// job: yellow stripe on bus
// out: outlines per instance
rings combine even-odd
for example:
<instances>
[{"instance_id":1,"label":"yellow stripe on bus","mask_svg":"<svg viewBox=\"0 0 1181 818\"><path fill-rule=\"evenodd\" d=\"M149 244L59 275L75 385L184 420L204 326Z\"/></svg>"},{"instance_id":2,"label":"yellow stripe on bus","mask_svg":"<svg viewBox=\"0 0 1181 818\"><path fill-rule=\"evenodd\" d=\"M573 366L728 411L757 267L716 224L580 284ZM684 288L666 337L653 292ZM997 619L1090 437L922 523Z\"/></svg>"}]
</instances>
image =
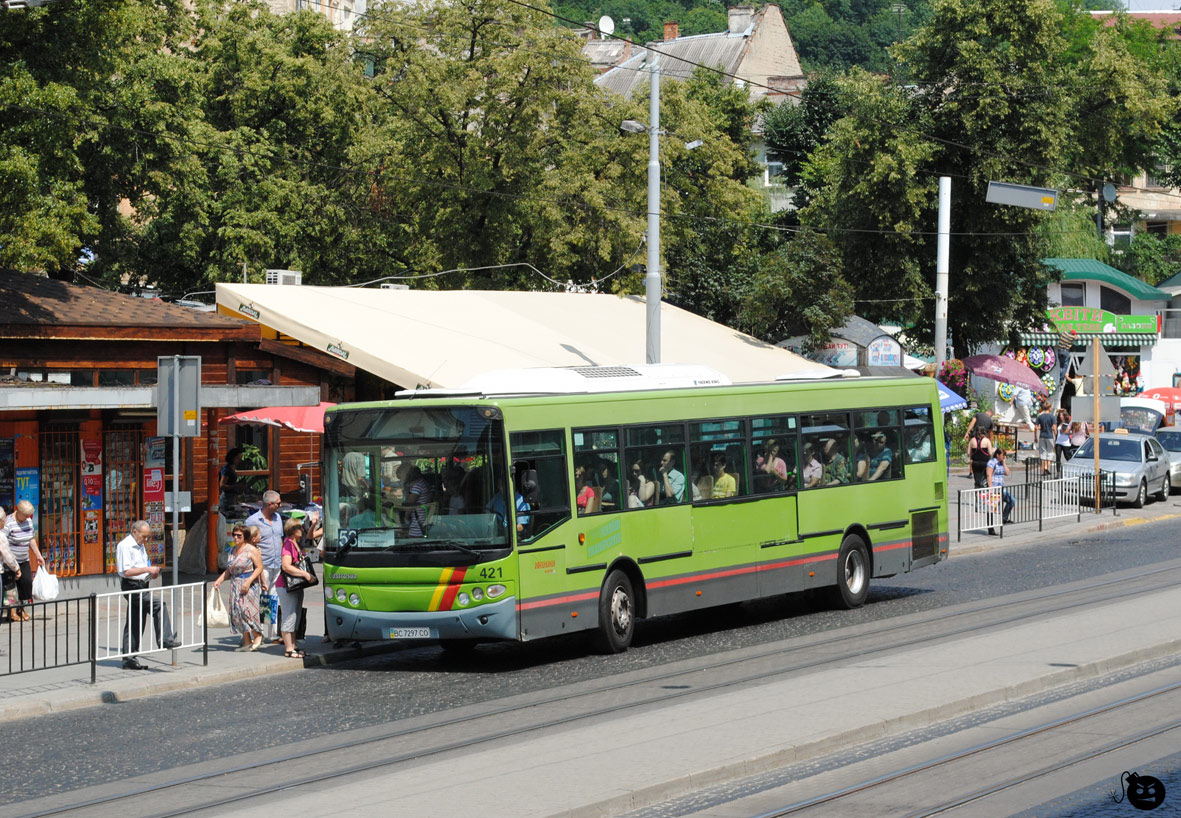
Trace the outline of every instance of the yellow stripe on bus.
<instances>
[{"instance_id":1,"label":"yellow stripe on bus","mask_svg":"<svg viewBox=\"0 0 1181 818\"><path fill-rule=\"evenodd\" d=\"M442 573L439 584L434 593L428 607L428 611L437 611L440 603L449 581L454 571L454 568L445 568Z\"/></svg>"}]
</instances>

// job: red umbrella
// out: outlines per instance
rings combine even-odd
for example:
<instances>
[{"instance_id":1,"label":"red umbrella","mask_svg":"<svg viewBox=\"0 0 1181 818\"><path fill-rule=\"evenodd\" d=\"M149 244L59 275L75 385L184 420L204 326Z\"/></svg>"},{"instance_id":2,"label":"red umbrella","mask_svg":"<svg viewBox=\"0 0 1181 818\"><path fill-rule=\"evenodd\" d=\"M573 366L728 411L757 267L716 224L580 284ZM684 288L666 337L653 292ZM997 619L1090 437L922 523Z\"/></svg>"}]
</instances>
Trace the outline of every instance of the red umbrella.
<instances>
[{"instance_id":1,"label":"red umbrella","mask_svg":"<svg viewBox=\"0 0 1181 818\"><path fill-rule=\"evenodd\" d=\"M984 354L972 356L962 360L966 370L981 377L1005 383L1025 386L1038 394L1048 394L1048 387L1028 366L1008 357Z\"/></svg>"},{"instance_id":2,"label":"red umbrella","mask_svg":"<svg viewBox=\"0 0 1181 818\"><path fill-rule=\"evenodd\" d=\"M219 422L223 424L265 424L289 429L298 432L323 433L324 429L323 421L325 409L336 404L328 402L322 402L316 406L293 406L265 407L242 412L222 418Z\"/></svg>"},{"instance_id":3,"label":"red umbrella","mask_svg":"<svg viewBox=\"0 0 1181 818\"><path fill-rule=\"evenodd\" d=\"M1181 388L1171 387L1159 387L1146 390L1141 393L1136 397L1160 400L1176 407L1181 407Z\"/></svg>"}]
</instances>

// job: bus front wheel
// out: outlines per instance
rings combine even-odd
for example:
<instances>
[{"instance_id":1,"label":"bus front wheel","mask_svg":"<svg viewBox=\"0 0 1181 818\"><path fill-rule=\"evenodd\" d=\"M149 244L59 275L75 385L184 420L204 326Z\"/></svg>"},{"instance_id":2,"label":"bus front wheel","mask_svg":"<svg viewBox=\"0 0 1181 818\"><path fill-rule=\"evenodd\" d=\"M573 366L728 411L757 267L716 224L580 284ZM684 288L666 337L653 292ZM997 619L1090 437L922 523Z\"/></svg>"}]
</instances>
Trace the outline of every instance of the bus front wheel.
<instances>
[{"instance_id":1,"label":"bus front wheel","mask_svg":"<svg viewBox=\"0 0 1181 818\"><path fill-rule=\"evenodd\" d=\"M635 597L631 581L625 573L619 570L613 570L608 576L601 590L599 604L599 617L597 639L598 646L604 653L617 653L627 650L631 643L635 627Z\"/></svg>"},{"instance_id":2,"label":"bus front wheel","mask_svg":"<svg viewBox=\"0 0 1181 818\"><path fill-rule=\"evenodd\" d=\"M869 554L865 543L860 536L851 533L842 542L837 563L837 586L832 600L839 606L851 609L862 606L867 598L870 583Z\"/></svg>"}]
</instances>

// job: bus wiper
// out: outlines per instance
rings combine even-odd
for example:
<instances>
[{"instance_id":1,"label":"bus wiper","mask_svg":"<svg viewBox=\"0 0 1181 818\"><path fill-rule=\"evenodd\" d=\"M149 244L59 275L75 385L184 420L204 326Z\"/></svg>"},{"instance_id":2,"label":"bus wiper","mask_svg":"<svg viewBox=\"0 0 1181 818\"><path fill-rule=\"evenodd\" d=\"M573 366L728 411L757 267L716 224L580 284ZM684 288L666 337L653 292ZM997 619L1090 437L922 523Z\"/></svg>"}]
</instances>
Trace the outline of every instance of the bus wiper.
<instances>
[{"instance_id":1,"label":"bus wiper","mask_svg":"<svg viewBox=\"0 0 1181 818\"><path fill-rule=\"evenodd\" d=\"M457 550L477 557L481 556L480 552L456 540L435 540L429 544L450 547Z\"/></svg>"}]
</instances>

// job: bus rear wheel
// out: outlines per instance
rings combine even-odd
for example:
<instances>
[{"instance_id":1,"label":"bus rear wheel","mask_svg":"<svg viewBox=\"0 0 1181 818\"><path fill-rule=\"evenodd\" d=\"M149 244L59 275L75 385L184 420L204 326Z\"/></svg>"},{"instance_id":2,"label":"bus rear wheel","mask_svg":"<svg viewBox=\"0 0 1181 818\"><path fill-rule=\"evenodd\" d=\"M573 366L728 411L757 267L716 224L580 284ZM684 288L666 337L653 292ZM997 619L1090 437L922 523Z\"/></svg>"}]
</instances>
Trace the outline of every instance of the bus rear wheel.
<instances>
[{"instance_id":1,"label":"bus rear wheel","mask_svg":"<svg viewBox=\"0 0 1181 818\"><path fill-rule=\"evenodd\" d=\"M850 609L857 608L863 605L868 595L870 580L869 557L868 548L860 536L850 533L842 542L838 558L836 584L836 589L832 596L833 602L838 606Z\"/></svg>"},{"instance_id":2,"label":"bus rear wheel","mask_svg":"<svg viewBox=\"0 0 1181 818\"><path fill-rule=\"evenodd\" d=\"M634 592L631 581L625 573L619 570L613 570L608 576L601 590L599 604L599 622L596 642L599 649L605 653L617 653L627 650L631 643L634 634L636 609Z\"/></svg>"}]
</instances>

